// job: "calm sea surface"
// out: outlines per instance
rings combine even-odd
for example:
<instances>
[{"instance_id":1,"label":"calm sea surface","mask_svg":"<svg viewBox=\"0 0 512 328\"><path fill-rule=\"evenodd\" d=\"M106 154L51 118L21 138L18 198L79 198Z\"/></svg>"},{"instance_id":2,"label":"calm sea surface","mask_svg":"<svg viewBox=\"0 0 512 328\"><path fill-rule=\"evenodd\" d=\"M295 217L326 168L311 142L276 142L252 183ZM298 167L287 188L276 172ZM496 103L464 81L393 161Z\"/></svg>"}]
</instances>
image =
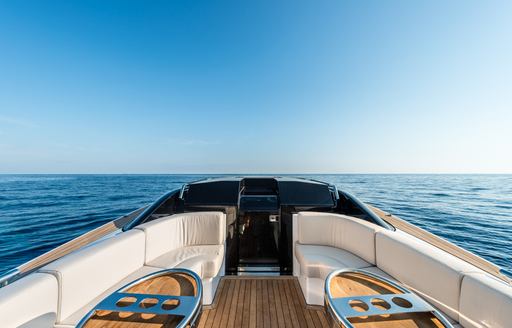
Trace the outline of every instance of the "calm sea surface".
<instances>
[{"instance_id":1,"label":"calm sea surface","mask_svg":"<svg viewBox=\"0 0 512 328\"><path fill-rule=\"evenodd\" d=\"M184 183L208 177L204 175L0 175L0 274L73 238L100 225L149 203L165 192L179 188ZM333 183L340 189L351 192L362 200L394 214L477 254L501 266L509 275L512 271L512 175L303 175L307 177Z\"/></svg>"}]
</instances>

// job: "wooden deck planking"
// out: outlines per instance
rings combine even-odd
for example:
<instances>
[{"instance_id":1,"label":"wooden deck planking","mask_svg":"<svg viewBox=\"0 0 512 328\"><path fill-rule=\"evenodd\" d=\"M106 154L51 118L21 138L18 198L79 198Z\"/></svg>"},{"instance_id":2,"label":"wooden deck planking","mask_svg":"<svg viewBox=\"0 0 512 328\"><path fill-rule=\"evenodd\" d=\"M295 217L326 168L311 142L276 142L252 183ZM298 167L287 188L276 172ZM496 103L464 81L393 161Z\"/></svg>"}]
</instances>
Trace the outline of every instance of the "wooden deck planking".
<instances>
[{"instance_id":1,"label":"wooden deck planking","mask_svg":"<svg viewBox=\"0 0 512 328\"><path fill-rule=\"evenodd\" d=\"M277 315L276 301L274 296L272 284L272 280L266 280L267 296L269 304L270 320L270 324L272 328L278 328Z\"/></svg>"},{"instance_id":2,"label":"wooden deck planking","mask_svg":"<svg viewBox=\"0 0 512 328\"><path fill-rule=\"evenodd\" d=\"M292 297L288 282L285 282L282 286L282 294L286 297L291 318L291 327L301 327L299 323L298 316L296 311L296 307L294 305L294 298Z\"/></svg>"},{"instance_id":3,"label":"wooden deck planking","mask_svg":"<svg viewBox=\"0 0 512 328\"><path fill-rule=\"evenodd\" d=\"M306 304L305 299L302 294L302 291L299 284L297 279L295 279L289 282L291 283L295 291L294 295L296 295L296 298L299 300L301 309L306 308ZM305 318L307 328L308 327L315 327L313 320L311 311L302 311L303 314Z\"/></svg>"},{"instance_id":4,"label":"wooden deck planking","mask_svg":"<svg viewBox=\"0 0 512 328\"><path fill-rule=\"evenodd\" d=\"M221 280L213 305L204 308L198 326L200 328L242 327L255 328L286 328L290 327L319 328L329 327L326 315L321 307L311 307L306 305L298 280L294 277L245 277L225 277Z\"/></svg>"},{"instance_id":5,"label":"wooden deck planking","mask_svg":"<svg viewBox=\"0 0 512 328\"><path fill-rule=\"evenodd\" d=\"M262 298L262 294L261 285L262 281L260 280L256 280L256 308L261 308L262 310L258 311L256 311L256 322L258 322L263 328L264 324L263 321L263 317Z\"/></svg>"},{"instance_id":6,"label":"wooden deck planking","mask_svg":"<svg viewBox=\"0 0 512 328\"><path fill-rule=\"evenodd\" d=\"M262 287L262 306L263 326L265 328L272 328L271 321L270 306L269 301L268 286L268 282L264 280L261 281Z\"/></svg>"},{"instance_id":7,"label":"wooden deck planking","mask_svg":"<svg viewBox=\"0 0 512 328\"><path fill-rule=\"evenodd\" d=\"M242 323L242 327L249 327L249 320L250 308L249 310L250 302L250 281L245 281L245 292L243 302L243 312L242 319L243 317Z\"/></svg>"},{"instance_id":8,"label":"wooden deck planking","mask_svg":"<svg viewBox=\"0 0 512 328\"><path fill-rule=\"evenodd\" d=\"M234 292L231 301L227 325L228 328L234 328L235 326L236 305L237 305L238 298L240 291L240 285L241 281L237 280L235 282Z\"/></svg>"},{"instance_id":9,"label":"wooden deck planking","mask_svg":"<svg viewBox=\"0 0 512 328\"><path fill-rule=\"evenodd\" d=\"M240 284L240 288L238 297L237 302L234 309L235 311L235 327L240 327L242 326L243 308L243 303L245 295L245 291L246 281L241 279Z\"/></svg>"},{"instance_id":10,"label":"wooden deck planking","mask_svg":"<svg viewBox=\"0 0 512 328\"><path fill-rule=\"evenodd\" d=\"M252 280L251 283L250 305L250 309L249 314L250 312L249 321L249 328L256 328L256 324L257 320L256 318L257 312L256 313L257 305L256 303L257 299L257 291L256 284L257 280Z\"/></svg>"},{"instance_id":11,"label":"wooden deck planking","mask_svg":"<svg viewBox=\"0 0 512 328\"><path fill-rule=\"evenodd\" d=\"M291 280L287 282L287 295L289 295L292 300L291 301L292 304L295 311L296 316L298 323L297 327L303 328L307 327L306 317L302 310L302 307L300 303L299 298L295 296L295 288L292 280Z\"/></svg>"}]
</instances>

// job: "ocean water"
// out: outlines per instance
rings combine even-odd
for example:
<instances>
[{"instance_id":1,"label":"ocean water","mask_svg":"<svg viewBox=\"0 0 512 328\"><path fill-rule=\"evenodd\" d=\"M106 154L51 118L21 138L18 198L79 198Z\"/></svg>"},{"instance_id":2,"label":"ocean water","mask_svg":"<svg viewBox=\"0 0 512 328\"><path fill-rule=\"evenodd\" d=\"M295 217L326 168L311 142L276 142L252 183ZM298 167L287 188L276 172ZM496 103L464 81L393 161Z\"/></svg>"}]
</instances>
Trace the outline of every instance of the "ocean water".
<instances>
[{"instance_id":1,"label":"ocean water","mask_svg":"<svg viewBox=\"0 0 512 328\"><path fill-rule=\"evenodd\" d=\"M0 274L90 230L153 201L166 191L180 188L183 183L213 176L201 175L0 175ZM348 191L364 201L396 215L475 253L503 268L504 272L511 275L512 271L512 175L351 175L301 175L305 177L333 183L340 189Z\"/></svg>"}]
</instances>

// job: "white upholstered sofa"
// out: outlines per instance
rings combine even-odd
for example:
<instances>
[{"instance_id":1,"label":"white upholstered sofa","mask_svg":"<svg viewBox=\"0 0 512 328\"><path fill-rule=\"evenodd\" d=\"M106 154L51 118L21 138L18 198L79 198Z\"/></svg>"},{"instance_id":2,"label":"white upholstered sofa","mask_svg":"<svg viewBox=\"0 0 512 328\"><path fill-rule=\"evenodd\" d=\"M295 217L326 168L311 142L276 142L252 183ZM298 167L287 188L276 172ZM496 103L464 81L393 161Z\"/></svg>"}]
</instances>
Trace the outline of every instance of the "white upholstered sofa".
<instances>
[{"instance_id":1,"label":"white upholstered sofa","mask_svg":"<svg viewBox=\"0 0 512 328\"><path fill-rule=\"evenodd\" d=\"M499 328L512 327L512 286L493 277L472 265L453 256L444 251L401 231L391 231L360 219L337 214L310 212L300 212L293 217L294 259L294 274L298 279L308 304L323 305L323 290L325 278L332 270L342 268L354 268L367 270L395 280L418 293L447 316L455 326L477 328L495 327Z\"/></svg>"},{"instance_id":2,"label":"white upholstered sofa","mask_svg":"<svg viewBox=\"0 0 512 328\"><path fill-rule=\"evenodd\" d=\"M34 273L0 289L0 320L2 328L19 327L25 328L74 327L83 316L96 304L115 290L130 282L147 274L167 268L179 267L191 269L201 276L203 283L203 303L208 305L212 302L219 279L223 273L225 230L225 214L218 212L193 212L165 217L139 226L134 229L97 242L65 256L51 263Z\"/></svg>"},{"instance_id":3,"label":"white upholstered sofa","mask_svg":"<svg viewBox=\"0 0 512 328\"><path fill-rule=\"evenodd\" d=\"M18 327L31 328L72 327L100 300L123 285L145 275L165 268L182 267L192 269L202 277L204 288L204 305L212 302L219 278L223 273L225 230L225 214L218 212L200 212L173 215L150 222L98 242L72 253L13 283L0 289L0 328ZM322 304L324 279L332 270L340 268L361 268L394 279L417 292L448 316L456 326L470 328L511 327L512 317L512 287L469 264L431 245L400 231L391 231L359 219L341 215L325 213L304 212L294 215L293 233L294 243L294 273L298 278L308 304Z\"/></svg>"}]
</instances>

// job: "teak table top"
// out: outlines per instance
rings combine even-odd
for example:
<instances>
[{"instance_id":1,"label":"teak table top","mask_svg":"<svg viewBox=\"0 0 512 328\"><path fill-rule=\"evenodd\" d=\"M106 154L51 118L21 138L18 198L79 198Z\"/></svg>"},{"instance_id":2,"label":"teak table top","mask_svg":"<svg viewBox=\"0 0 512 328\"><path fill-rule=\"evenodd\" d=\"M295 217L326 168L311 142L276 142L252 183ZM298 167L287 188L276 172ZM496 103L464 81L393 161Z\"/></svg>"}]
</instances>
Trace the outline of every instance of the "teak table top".
<instances>
[{"instance_id":1,"label":"teak table top","mask_svg":"<svg viewBox=\"0 0 512 328\"><path fill-rule=\"evenodd\" d=\"M383 294L402 294L400 290L384 281L361 273L351 272L339 275L332 278L329 288L333 298L338 298L376 295ZM370 316L364 316L348 319L357 328L386 328L390 327L401 328L412 328L445 327L441 321L431 313L427 312L393 314ZM374 305L378 308L386 308L377 301ZM353 308L357 309L360 305L356 302L353 302Z\"/></svg>"},{"instance_id":2,"label":"teak table top","mask_svg":"<svg viewBox=\"0 0 512 328\"><path fill-rule=\"evenodd\" d=\"M85 328L174 328L179 324L182 318L175 316L150 314L127 312L97 311L92 315L83 326ZM193 278L185 273L174 273L157 277L143 281L123 291L129 293L148 294L152 294L176 296L195 296L197 292L197 287ZM153 302L149 299L146 303L149 307ZM176 305L169 303L169 309Z\"/></svg>"}]
</instances>

